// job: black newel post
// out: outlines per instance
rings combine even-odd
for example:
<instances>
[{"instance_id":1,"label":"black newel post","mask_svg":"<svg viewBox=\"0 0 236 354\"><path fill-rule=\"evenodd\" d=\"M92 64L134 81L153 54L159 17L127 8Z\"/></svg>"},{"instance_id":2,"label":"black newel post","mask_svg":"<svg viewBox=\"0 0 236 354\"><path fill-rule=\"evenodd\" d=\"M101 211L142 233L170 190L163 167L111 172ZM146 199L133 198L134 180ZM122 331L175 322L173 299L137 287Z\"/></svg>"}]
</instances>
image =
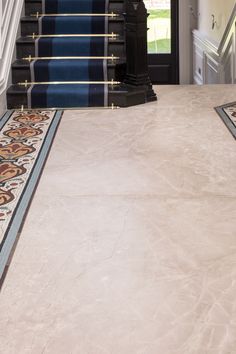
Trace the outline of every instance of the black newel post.
<instances>
[{"instance_id":1,"label":"black newel post","mask_svg":"<svg viewBox=\"0 0 236 354\"><path fill-rule=\"evenodd\" d=\"M147 19L148 15L143 0L126 0L126 13L124 14L125 18L126 28L126 48L127 66L125 78L124 82L129 85L136 86L144 86L147 91L147 101L156 100L156 95L153 90L148 71L147 43Z\"/></svg>"}]
</instances>

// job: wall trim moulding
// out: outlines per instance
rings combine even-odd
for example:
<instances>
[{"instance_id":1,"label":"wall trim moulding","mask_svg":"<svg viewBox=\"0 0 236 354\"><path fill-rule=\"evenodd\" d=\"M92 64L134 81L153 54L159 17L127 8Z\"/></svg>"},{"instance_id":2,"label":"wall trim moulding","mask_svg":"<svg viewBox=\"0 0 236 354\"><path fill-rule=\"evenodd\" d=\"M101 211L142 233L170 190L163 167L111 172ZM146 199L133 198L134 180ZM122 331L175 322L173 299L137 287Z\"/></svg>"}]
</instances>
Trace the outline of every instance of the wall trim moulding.
<instances>
[{"instance_id":1,"label":"wall trim moulding","mask_svg":"<svg viewBox=\"0 0 236 354\"><path fill-rule=\"evenodd\" d=\"M236 26L235 28L236 21L235 21L228 32L228 37L224 36L225 43L221 42L221 44L211 40L198 30L193 30L193 52L194 64L193 62L194 70L194 84L231 84L235 83L236 79L236 53L235 49L236 37Z\"/></svg>"},{"instance_id":2,"label":"wall trim moulding","mask_svg":"<svg viewBox=\"0 0 236 354\"><path fill-rule=\"evenodd\" d=\"M204 84L214 83L214 81L219 81L219 62L220 60L218 52L218 43L212 41L198 30L193 30L193 50L194 66L193 64L194 70L194 83L199 85Z\"/></svg>"},{"instance_id":3,"label":"wall trim moulding","mask_svg":"<svg viewBox=\"0 0 236 354\"><path fill-rule=\"evenodd\" d=\"M215 41L211 40L198 30L193 30L193 53L194 61L193 59L194 73L194 84L232 84L236 83L236 5L235 5L225 30L224 34L220 43L216 43Z\"/></svg>"}]
</instances>

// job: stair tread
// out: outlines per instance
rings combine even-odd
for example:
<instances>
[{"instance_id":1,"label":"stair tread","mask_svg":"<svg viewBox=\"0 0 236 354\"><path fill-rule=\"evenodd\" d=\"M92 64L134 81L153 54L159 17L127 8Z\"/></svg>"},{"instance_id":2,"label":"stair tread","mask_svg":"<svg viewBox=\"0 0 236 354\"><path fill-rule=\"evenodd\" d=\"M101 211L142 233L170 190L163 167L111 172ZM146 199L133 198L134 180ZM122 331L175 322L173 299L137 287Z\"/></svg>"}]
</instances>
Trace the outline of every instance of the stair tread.
<instances>
[{"instance_id":1,"label":"stair tread","mask_svg":"<svg viewBox=\"0 0 236 354\"><path fill-rule=\"evenodd\" d=\"M25 3L42 3L42 0L25 0ZM116 4L116 2L120 3L124 3L124 0L108 0L111 2L115 2Z\"/></svg>"},{"instance_id":2,"label":"stair tread","mask_svg":"<svg viewBox=\"0 0 236 354\"><path fill-rule=\"evenodd\" d=\"M79 12L72 14L81 7L72 7L74 1L64 1L64 12L69 14L68 21L57 21L57 17L64 18L63 16L57 16L53 6L49 7L52 11L43 15L45 19L42 24L42 36L38 36L40 19L31 14L42 13L42 0L24 0L26 7L25 15L21 19L21 36L16 40L17 50L17 59L12 64L12 78L13 84L8 88L7 93L9 107L15 107L23 104L26 108L27 104L33 107L45 105L49 107L54 107L54 103L67 107L66 104L71 107L96 104L103 106L108 98L110 104L114 102L120 102L122 107L126 105L124 97L133 96L139 92L141 93L139 101L145 99L143 90L138 91L128 87L122 83L124 75L126 59L124 45L125 41L124 34L124 0L109 0L109 13L118 14L116 17L108 16L109 26L103 28L106 16L101 12L97 21L96 13L101 11L105 12L103 6L90 15L96 18L90 28L86 20L80 19ZM33 75L31 71L30 62L22 58L34 55L38 37L43 39L39 41L39 53L49 58L40 60L32 67ZM104 65L102 57L113 55L121 58L114 61L108 59L105 64L108 70L105 76ZM87 53L89 68L88 72L83 69L88 67L86 59L75 59L76 53L79 57L83 53ZM52 53L58 57L57 53L63 53L61 59L51 59ZM109 44L108 51L104 49L105 35ZM90 60L89 55L101 57L97 63L94 58ZM26 80L30 82L27 86L17 84ZM105 86L107 82L109 97L105 95ZM83 9L88 9L86 0L82 0L84 5ZM80 50L75 50L75 44L81 44ZM121 84L111 85L113 77L115 82L121 82ZM111 38L111 33L117 33L117 37ZM63 40L48 40L48 38L59 38ZM65 92L71 93L68 100ZM92 41L92 36L98 39ZM47 71L50 66L50 76ZM33 31L37 36L32 37ZM81 18L85 16L81 11ZM67 54L69 59L63 58ZM31 86L30 81L35 81ZM79 17L76 23L75 17ZM76 67L76 75L73 73ZM84 38L81 40L74 37ZM91 88L87 87L90 82ZM71 14L69 9L73 9ZM75 57L70 60L70 56ZM65 66L69 70L64 70Z\"/></svg>"},{"instance_id":3,"label":"stair tread","mask_svg":"<svg viewBox=\"0 0 236 354\"><path fill-rule=\"evenodd\" d=\"M28 15L32 14L30 13L42 12L42 0L25 0L25 13ZM110 0L109 3L109 8L111 12L122 14L124 13L124 7L125 1L123 0Z\"/></svg>"},{"instance_id":4,"label":"stair tread","mask_svg":"<svg viewBox=\"0 0 236 354\"><path fill-rule=\"evenodd\" d=\"M20 37L15 41L18 43L35 43L35 39L32 38L32 37L22 36L24 37ZM116 38L109 38L109 43L124 43L124 39L123 37L120 37Z\"/></svg>"},{"instance_id":5,"label":"stair tread","mask_svg":"<svg viewBox=\"0 0 236 354\"><path fill-rule=\"evenodd\" d=\"M116 92L124 93L125 92L142 92L143 90L143 88L137 88L131 87L122 83L121 84L113 86L109 85L109 93ZM26 94L28 89L24 86L16 85L18 84L13 84L8 88L7 93L8 95L15 94L13 95L22 94Z\"/></svg>"},{"instance_id":6,"label":"stair tread","mask_svg":"<svg viewBox=\"0 0 236 354\"><path fill-rule=\"evenodd\" d=\"M29 22L36 23L38 22L38 18L37 17L29 16L24 16L26 17L22 17L21 20L22 24L24 22ZM123 23L124 22L124 18L121 14L120 16L114 17L109 17L109 22L121 22ZM46 16L45 14L45 17L49 17L51 16L47 14ZM70 16L73 17L73 15Z\"/></svg>"},{"instance_id":7,"label":"stair tread","mask_svg":"<svg viewBox=\"0 0 236 354\"><path fill-rule=\"evenodd\" d=\"M15 61L12 64L12 68L15 69L19 69L19 70L24 68L25 69L29 68L30 67L30 63L28 61L21 59L19 59ZM119 60L121 61L117 61L114 63L108 62L108 67L114 67L117 65L115 64L120 64L124 63L124 59L123 61ZM70 60L70 59L60 59L63 60ZM74 59L71 59L71 61L72 60Z\"/></svg>"},{"instance_id":8,"label":"stair tread","mask_svg":"<svg viewBox=\"0 0 236 354\"><path fill-rule=\"evenodd\" d=\"M145 89L132 87L124 84L119 84L121 85L111 88L109 86L109 92L108 90L109 98L108 104L110 107L113 103L116 106L125 107L134 106L132 105L142 104L146 102L146 93ZM24 87L20 87L20 89L18 85L13 85L7 90L8 103L9 109L19 109L22 105L27 106L27 91ZM77 107L73 107L76 109Z\"/></svg>"}]
</instances>

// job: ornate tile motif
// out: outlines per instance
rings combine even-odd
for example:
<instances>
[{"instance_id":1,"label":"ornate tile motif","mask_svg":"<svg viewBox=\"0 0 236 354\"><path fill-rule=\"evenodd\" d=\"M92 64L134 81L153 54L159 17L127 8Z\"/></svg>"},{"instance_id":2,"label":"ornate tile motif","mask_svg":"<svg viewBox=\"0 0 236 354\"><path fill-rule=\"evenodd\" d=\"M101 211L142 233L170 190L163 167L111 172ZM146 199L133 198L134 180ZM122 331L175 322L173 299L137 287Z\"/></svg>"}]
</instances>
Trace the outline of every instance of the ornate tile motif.
<instances>
[{"instance_id":1,"label":"ornate tile motif","mask_svg":"<svg viewBox=\"0 0 236 354\"><path fill-rule=\"evenodd\" d=\"M62 114L61 112L45 111L17 111L6 113L0 121L0 277L3 254L8 254L19 229L41 172L52 142ZM8 236L12 231L11 239L12 241L4 251ZM13 223L15 223L13 231Z\"/></svg>"},{"instance_id":2,"label":"ornate tile motif","mask_svg":"<svg viewBox=\"0 0 236 354\"><path fill-rule=\"evenodd\" d=\"M232 102L234 103L231 103L218 107L215 108L216 112L218 113L222 120L225 124L235 139L236 139L236 102Z\"/></svg>"},{"instance_id":3,"label":"ornate tile motif","mask_svg":"<svg viewBox=\"0 0 236 354\"><path fill-rule=\"evenodd\" d=\"M224 109L225 113L227 114L231 121L234 125L236 128L236 104L233 105L225 108Z\"/></svg>"}]
</instances>

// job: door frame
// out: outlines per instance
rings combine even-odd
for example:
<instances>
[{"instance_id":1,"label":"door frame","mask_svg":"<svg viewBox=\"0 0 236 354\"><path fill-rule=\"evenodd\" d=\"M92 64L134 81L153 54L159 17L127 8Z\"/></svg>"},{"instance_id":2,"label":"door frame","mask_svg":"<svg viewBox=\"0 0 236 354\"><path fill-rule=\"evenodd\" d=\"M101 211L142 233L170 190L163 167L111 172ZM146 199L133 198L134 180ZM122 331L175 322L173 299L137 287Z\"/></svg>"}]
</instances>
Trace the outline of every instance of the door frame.
<instances>
[{"instance_id":1,"label":"door frame","mask_svg":"<svg viewBox=\"0 0 236 354\"><path fill-rule=\"evenodd\" d=\"M179 0L171 0L171 54L148 54L148 60L150 76L151 80L153 84L179 84L179 23ZM165 77L168 75L169 79L167 83L165 80Z\"/></svg>"},{"instance_id":2,"label":"door frame","mask_svg":"<svg viewBox=\"0 0 236 354\"><path fill-rule=\"evenodd\" d=\"M198 0L181 0L179 3L179 56L180 84L193 84L193 40L192 31L198 27ZM190 6L193 9L194 13L191 13Z\"/></svg>"}]
</instances>

